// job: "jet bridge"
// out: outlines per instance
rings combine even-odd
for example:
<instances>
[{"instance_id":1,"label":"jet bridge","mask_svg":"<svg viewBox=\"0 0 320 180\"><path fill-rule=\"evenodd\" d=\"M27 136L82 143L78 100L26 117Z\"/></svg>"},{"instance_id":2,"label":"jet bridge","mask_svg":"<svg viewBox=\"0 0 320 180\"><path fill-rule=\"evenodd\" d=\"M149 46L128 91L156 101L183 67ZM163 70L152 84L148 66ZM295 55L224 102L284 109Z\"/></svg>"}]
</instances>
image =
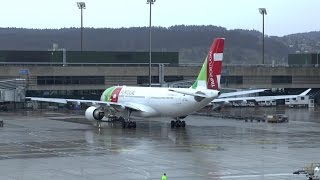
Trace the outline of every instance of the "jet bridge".
<instances>
[{"instance_id":1,"label":"jet bridge","mask_svg":"<svg viewBox=\"0 0 320 180\"><path fill-rule=\"evenodd\" d=\"M10 79L8 80L0 80L0 103L11 102L24 102L25 100L26 79Z\"/></svg>"}]
</instances>

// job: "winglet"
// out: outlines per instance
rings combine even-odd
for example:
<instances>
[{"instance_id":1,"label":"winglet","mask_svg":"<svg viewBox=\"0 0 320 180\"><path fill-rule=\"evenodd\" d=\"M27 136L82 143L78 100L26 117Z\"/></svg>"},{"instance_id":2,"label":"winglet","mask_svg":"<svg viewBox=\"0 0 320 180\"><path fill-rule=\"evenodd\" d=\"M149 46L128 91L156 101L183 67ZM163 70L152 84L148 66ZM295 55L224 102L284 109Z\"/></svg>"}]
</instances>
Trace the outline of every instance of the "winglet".
<instances>
[{"instance_id":1,"label":"winglet","mask_svg":"<svg viewBox=\"0 0 320 180\"><path fill-rule=\"evenodd\" d=\"M298 95L301 96L306 96L311 90L311 88L308 89L300 94Z\"/></svg>"}]
</instances>

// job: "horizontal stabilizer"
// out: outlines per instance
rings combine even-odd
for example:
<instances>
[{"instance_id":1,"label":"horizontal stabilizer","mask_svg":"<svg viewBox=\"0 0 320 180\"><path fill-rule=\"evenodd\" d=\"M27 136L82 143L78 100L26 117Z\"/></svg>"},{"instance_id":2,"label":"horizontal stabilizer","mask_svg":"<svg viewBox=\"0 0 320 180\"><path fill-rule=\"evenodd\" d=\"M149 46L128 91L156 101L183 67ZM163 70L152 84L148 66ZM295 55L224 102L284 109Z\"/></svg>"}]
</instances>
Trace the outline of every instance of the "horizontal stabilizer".
<instances>
[{"instance_id":1,"label":"horizontal stabilizer","mask_svg":"<svg viewBox=\"0 0 320 180\"><path fill-rule=\"evenodd\" d=\"M196 93L192 92L189 92L185 90L173 89L167 89L170 91L182 94L193 96L197 97L208 98L208 96L206 94L199 91L195 92Z\"/></svg>"},{"instance_id":2,"label":"horizontal stabilizer","mask_svg":"<svg viewBox=\"0 0 320 180\"><path fill-rule=\"evenodd\" d=\"M311 88L308 89L300 94L298 95L301 96L306 96L311 90Z\"/></svg>"}]
</instances>

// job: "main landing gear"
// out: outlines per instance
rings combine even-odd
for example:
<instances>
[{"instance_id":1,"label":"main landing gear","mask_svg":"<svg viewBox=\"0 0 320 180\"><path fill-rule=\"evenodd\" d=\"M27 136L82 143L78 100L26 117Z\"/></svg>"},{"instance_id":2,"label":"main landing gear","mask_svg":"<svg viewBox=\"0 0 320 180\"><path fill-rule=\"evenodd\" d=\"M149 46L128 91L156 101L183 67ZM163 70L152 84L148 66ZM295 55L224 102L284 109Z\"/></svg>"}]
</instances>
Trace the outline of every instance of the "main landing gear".
<instances>
[{"instance_id":1,"label":"main landing gear","mask_svg":"<svg viewBox=\"0 0 320 180\"><path fill-rule=\"evenodd\" d=\"M113 117L108 117L108 120L107 121L99 120L96 121L96 127L100 128L102 127L101 124L102 122L111 123L121 123L121 127L124 128L135 129L136 127L136 122L134 121L132 121L128 119L126 119L122 117L112 116Z\"/></svg>"},{"instance_id":2,"label":"main landing gear","mask_svg":"<svg viewBox=\"0 0 320 180\"><path fill-rule=\"evenodd\" d=\"M121 117L122 116L116 117L118 116L112 116L108 118L109 122L113 122L111 123L117 122L121 122L121 124L122 128L135 129L136 127L136 123L135 121L131 121L130 119L131 111L128 111L127 118Z\"/></svg>"},{"instance_id":3,"label":"main landing gear","mask_svg":"<svg viewBox=\"0 0 320 180\"><path fill-rule=\"evenodd\" d=\"M130 128L128 129L132 128L135 129L136 127L136 122L132 121L126 121L128 122L124 121L122 123L122 128Z\"/></svg>"},{"instance_id":4,"label":"main landing gear","mask_svg":"<svg viewBox=\"0 0 320 180\"><path fill-rule=\"evenodd\" d=\"M135 121L131 121L129 117L126 119L122 117L119 117L120 120L122 124L122 128L130 128L128 129L132 128L135 129L136 127L136 122Z\"/></svg>"},{"instance_id":5,"label":"main landing gear","mask_svg":"<svg viewBox=\"0 0 320 180\"><path fill-rule=\"evenodd\" d=\"M119 117L122 118L122 128L130 128L128 129L132 128L135 129L136 127L136 122L130 120L130 116L132 112L132 110L128 109L127 112L127 118L125 118Z\"/></svg>"},{"instance_id":6,"label":"main landing gear","mask_svg":"<svg viewBox=\"0 0 320 180\"><path fill-rule=\"evenodd\" d=\"M181 121L180 119L175 120L177 121L172 120L171 123L171 128L175 128L173 127L179 128L180 127L185 128L186 124L185 121Z\"/></svg>"}]
</instances>

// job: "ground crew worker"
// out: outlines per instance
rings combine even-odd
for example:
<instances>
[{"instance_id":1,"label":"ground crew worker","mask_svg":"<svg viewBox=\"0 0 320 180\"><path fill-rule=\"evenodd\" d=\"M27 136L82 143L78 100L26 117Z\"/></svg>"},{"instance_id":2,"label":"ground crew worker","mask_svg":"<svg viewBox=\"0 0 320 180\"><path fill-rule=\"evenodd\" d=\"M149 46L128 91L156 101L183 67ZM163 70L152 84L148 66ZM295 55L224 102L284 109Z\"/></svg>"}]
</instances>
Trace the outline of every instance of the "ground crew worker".
<instances>
[{"instance_id":1,"label":"ground crew worker","mask_svg":"<svg viewBox=\"0 0 320 180\"><path fill-rule=\"evenodd\" d=\"M162 177L162 180L167 180L167 177L165 172Z\"/></svg>"}]
</instances>

